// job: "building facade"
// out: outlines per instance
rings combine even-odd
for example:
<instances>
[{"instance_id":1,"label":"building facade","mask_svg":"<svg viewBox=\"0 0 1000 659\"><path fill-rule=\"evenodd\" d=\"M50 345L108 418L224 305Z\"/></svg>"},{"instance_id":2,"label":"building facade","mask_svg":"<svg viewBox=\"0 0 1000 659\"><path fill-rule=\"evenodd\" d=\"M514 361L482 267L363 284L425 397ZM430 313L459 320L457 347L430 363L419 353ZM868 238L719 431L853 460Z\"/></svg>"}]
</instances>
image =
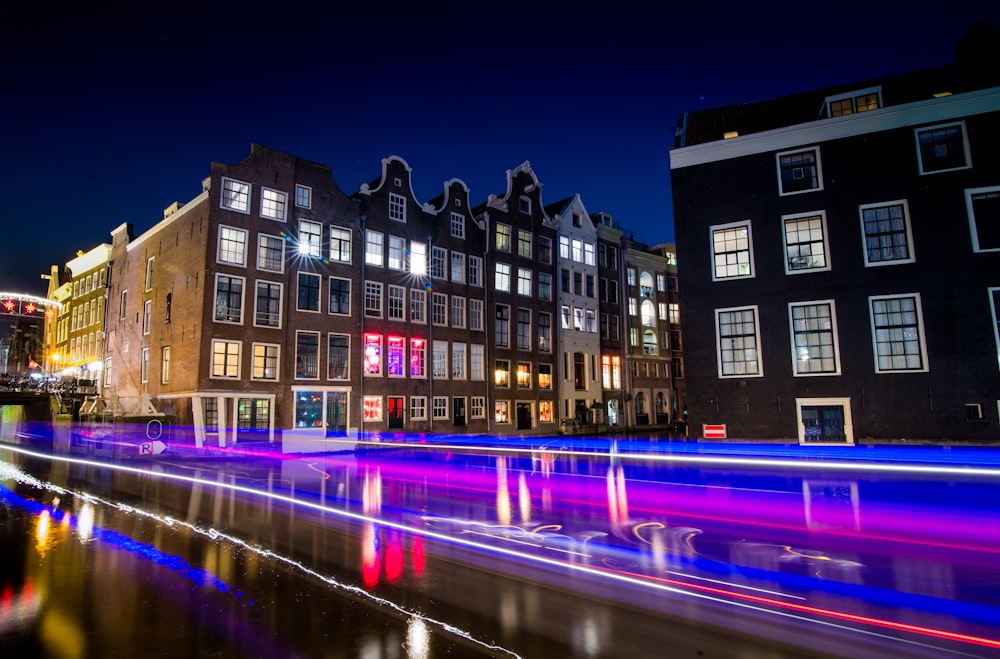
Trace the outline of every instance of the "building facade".
<instances>
[{"instance_id":1,"label":"building facade","mask_svg":"<svg viewBox=\"0 0 1000 659\"><path fill-rule=\"evenodd\" d=\"M682 114L670 162L680 269L683 284L682 317L691 431L740 439L792 439L804 444L847 444L869 440L983 440L1000 438L1000 338L997 313L1000 306L1000 152L1000 95L996 70L957 64L754 103Z\"/></svg>"}]
</instances>

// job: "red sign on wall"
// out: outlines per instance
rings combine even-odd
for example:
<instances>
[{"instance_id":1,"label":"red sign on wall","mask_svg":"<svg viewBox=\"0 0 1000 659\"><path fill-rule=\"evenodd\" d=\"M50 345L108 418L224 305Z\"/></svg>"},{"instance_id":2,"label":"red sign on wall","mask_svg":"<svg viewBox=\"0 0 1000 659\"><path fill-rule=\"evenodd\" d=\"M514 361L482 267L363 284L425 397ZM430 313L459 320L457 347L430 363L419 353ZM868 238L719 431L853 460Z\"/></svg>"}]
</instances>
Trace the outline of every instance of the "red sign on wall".
<instances>
[{"instance_id":1,"label":"red sign on wall","mask_svg":"<svg viewBox=\"0 0 1000 659\"><path fill-rule=\"evenodd\" d=\"M706 439L723 439L727 438L726 424L703 424L703 437Z\"/></svg>"}]
</instances>

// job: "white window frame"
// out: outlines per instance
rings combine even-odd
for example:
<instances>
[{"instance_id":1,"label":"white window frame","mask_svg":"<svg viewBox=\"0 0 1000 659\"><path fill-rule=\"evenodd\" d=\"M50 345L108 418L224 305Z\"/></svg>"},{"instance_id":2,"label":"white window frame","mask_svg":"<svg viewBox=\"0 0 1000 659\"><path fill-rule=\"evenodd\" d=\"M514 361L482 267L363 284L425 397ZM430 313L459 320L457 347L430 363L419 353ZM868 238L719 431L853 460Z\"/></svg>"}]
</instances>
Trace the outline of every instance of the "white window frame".
<instances>
[{"instance_id":1,"label":"white window frame","mask_svg":"<svg viewBox=\"0 0 1000 659\"><path fill-rule=\"evenodd\" d=\"M350 228L336 225L329 225L330 234L329 257L331 262L347 263L351 263L351 254L353 242L352 230Z\"/></svg>"},{"instance_id":2,"label":"white window frame","mask_svg":"<svg viewBox=\"0 0 1000 659\"><path fill-rule=\"evenodd\" d=\"M334 315L347 316L351 315L353 300L353 283L351 279L332 276L328 278L328 313ZM347 304L347 312L334 311L334 306L330 302L330 296L332 295L333 287L332 283L334 280L341 282L348 282L347 291L348 295Z\"/></svg>"},{"instance_id":3,"label":"white window frame","mask_svg":"<svg viewBox=\"0 0 1000 659\"><path fill-rule=\"evenodd\" d=\"M393 221L402 222L406 223L406 201L405 196L390 192L388 199L388 218Z\"/></svg>"},{"instance_id":4,"label":"white window frame","mask_svg":"<svg viewBox=\"0 0 1000 659\"><path fill-rule=\"evenodd\" d=\"M782 231L784 271L786 275L795 275L825 271L829 271L831 268L829 242L826 213L822 210L810 212L782 215ZM797 245L809 244L813 245L822 242L824 264L820 266L812 266L800 268L791 267L787 226L790 222L795 223L815 218L819 220L819 229L822 233L821 241L813 239L792 244ZM815 229L809 228L810 234Z\"/></svg>"},{"instance_id":5,"label":"white window frame","mask_svg":"<svg viewBox=\"0 0 1000 659\"><path fill-rule=\"evenodd\" d=\"M269 234L262 233L258 234L256 263L258 269L270 272L284 273L285 246L285 240L281 237ZM267 259L262 258L265 253L264 241L275 241L280 247L279 268L269 267Z\"/></svg>"},{"instance_id":6,"label":"white window frame","mask_svg":"<svg viewBox=\"0 0 1000 659\"><path fill-rule=\"evenodd\" d=\"M247 287L245 277L223 273L216 273L213 289L213 307L212 320L216 323L236 325L243 325L244 323L246 305L245 304L245 299ZM239 302L239 320L235 321L226 319L218 319L216 313L218 309L219 281L220 277L225 277L231 280L237 280L241 282L241 288Z\"/></svg>"},{"instance_id":7,"label":"white window frame","mask_svg":"<svg viewBox=\"0 0 1000 659\"><path fill-rule=\"evenodd\" d=\"M495 265L495 282L494 287L496 291L506 292L510 292L511 265L506 263L498 262Z\"/></svg>"},{"instance_id":8,"label":"white window frame","mask_svg":"<svg viewBox=\"0 0 1000 659\"><path fill-rule=\"evenodd\" d=\"M473 286L479 287L483 287L483 261L481 257L469 255L468 258L468 266L469 270L468 279L468 283Z\"/></svg>"},{"instance_id":9,"label":"white window frame","mask_svg":"<svg viewBox=\"0 0 1000 659\"><path fill-rule=\"evenodd\" d=\"M267 187L262 187L261 191L260 218L285 222L287 216L288 202L288 197L287 193Z\"/></svg>"},{"instance_id":10,"label":"white window frame","mask_svg":"<svg viewBox=\"0 0 1000 659\"><path fill-rule=\"evenodd\" d=\"M529 268L517 268L517 295L532 297L532 270Z\"/></svg>"},{"instance_id":11,"label":"white window frame","mask_svg":"<svg viewBox=\"0 0 1000 659\"><path fill-rule=\"evenodd\" d=\"M409 291L409 322L414 323L427 324L427 314L426 291L419 289L411 288Z\"/></svg>"},{"instance_id":12,"label":"white window frame","mask_svg":"<svg viewBox=\"0 0 1000 659\"><path fill-rule=\"evenodd\" d=\"M270 329L281 329L283 322L284 296L284 283L266 280L255 280L254 293L254 303L253 326ZM265 284L278 287L279 293L277 319L277 323L273 325L261 324L258 323L258 306L259 302L258 287L261 284Z\"/></svg>"},{"instance_id":13,"label":"white window frame","mask_svg":"<svg viewBox=\"0 0 1000 659\"><path fill-rule=\"evenodd\" d=\"M985 248L980 245L979 236L975 215L975 210L972 197L985 194L1000 196L1000 186L990 186L988 187L965 189L965 194L972 245L973 252L979 253L1000 251L1000 244L996 247L989 247ZM1000 232L1000 226L996 229Z\"/></svg>"},{"instance_id":14,"label":"white window frame","mask_svg":"<svg viewBox=\"0 0 1000 659\"><path fill-rule=\"evenodd\" d=\"M170 346L163 346L161 349L161 378L160 380L161 384L168 384L170 375L170 366L171 350Z\"/></svg>"},{"instance_id":15,"label":"white window frame","mask_svg":"<svg viewBox=\"0 0 1000 659\"><path fill-rule=\"evenodd\" d=\"M251 381L257 381L276 382L280 380L281 360L281 345L262 342L253 342L252 347L251 372ZM275 350L274 360L275 360L273 377L266 377L267 353L270 348ZM263 354L259 356L264 360L261 369L262 376L256 375L257 371L258 357L258 348L263 349Z\"/></svg>"},{"instance_id":16,"label":"white window frame","mask_svg":"<svg viewBox=\"0 0 1000 659\"><path fill-rule=\"evenodd\" d=\"M801 147L776 153L775 158L775 163L777 172L779 196L789 196L820 191L824 189L824 182L820 148L817 144L816 146ZM786 192L783 185L781 161L783 156L789 156L809 152L814 152L817 181L817 186L808 188L803 190L794 190Z\"/></svg>"},{"instance_id":17,"label":"white window frame","mask_svg":"<svg viewBox=\"0 0 1000 659\"><path fill-rule=\"evenodd\" d=\"M295 333L295 365L293 379L299 381L320 381L322 345L322 333L317 331L297 330ZM299 352L299 338L302 334L316 337L316 360L315 375L299 375L297 366L300 357Z\"/></svg>"},{"instance_id":18,"label":"white window frame","mask_svg":"<svg viewBox=\"0 0 1000 659\"><path fill-rule=\"evenodd\" d=\"M405 261L406 241L404 238L390 234L389 239L387 265L389 269L400 271L404 270L406 265Z\"/></svg>"},{"instance_id":19,"label":"white window frame","mask_svg":"<svg viewBox=\"0 0 1000 659\"><path fill-rule=\"evenodd\" d=\"M486 415L485 408L486 400L485 396L470 396L470 419L485 419Z\"/></svg>"},{"instance_id":20,"label":"white window frame","mask_svg":"<svg viewBox=\"0 0 1000 659\"><path fill-rule=\"evenodd\" d=\"M363 312L366 317L379 318L383 317L383 282L365 281L364 299L363 304L364 305Z\"/></svg>"},{"instance_id":21,"label":"white window frame","mask_svg":"<svg viewBox=\"0 0 1000 659\"><path fill-rule=\"evenodd\" d=\"M141 349L140 366L140 381L146 384L149 380L149 353L150 351L148 347L144 347Z\"/></svg>"},{"instance_id":22,"label":"white window frame","mask_svg":"<svg viewBox=\"0 0 1000 659\"><path fill-rule=\"evenodd\" d=\"M456 212L450 212L450 236L460 239L465 239L466 236L465 231L465 216Z\"/></svg>"},{"instance_id":23,"label":"white window frame","mask_svg":"<svg viewBox=\"0 0 1000 659\"><path fill-rule=\"evenodd\" d=\"M1000 370L1000 287L989 287L987 292L993 323L993 330L995 341L996 354L998 370ZM1000 406L1000 400L997 405Z\"/></svg>"},{"instance_id":24,"label":"white window frame","mask_svg":"<svg viewBox=\"0 0 1000 659\"><path fill-rule=\"evenodd\" d=\"M868 296L868 304L875 373L908 373L929 372L929 366L920 293L905 293L892 295ZM885 327L876 326L875 313L875 303L888 300L902 300L904 299L912 299L914 303L916 337L897 339L880 342L896 344L917 342L921 364L919 368L882 368L879 364L879 348L878 331Z\"/></svg>"},{"instance_id":25,"label":"white window frame","mask_svg":"<svg viewBox=\"0 0 1000 659\"><path fill-rule=\"evenodd\" d=\"M389 320L398 321L406 321L406 299L407 295L405 287L396 285L388 284L386 294L386 316ZM398 315L394 315L394 305L392 304L394 300L398 302Z\"/></svg>"},{"instance_id":26,"label":"white window frame","mask_svg":"<svg viewBox=\"0 0 1000 659\"><path fill-rule=\"evenodd\" d=\"M427 420L427 396L411 396L409 400L410 403L409 410L411 420Z\"/></svg>"},{"instance_id":27,"label":"white window frame","mask_svg":"<svg viewBox=\"0 0 1000 659\"><path fill-rule=\"evenodd\" d=\"M435 420L446 420L450 418L449 400L448 396L432 396L432 418Z\"/></svg>"},{"instance_id":28,"label":"white window frame","mask_svg":"<svg viewBox=\"0 0 1000 659\"><path fill-rule=\"evenodd\" d=\"M246 266L248 231L235 227L219 224L216 260L219 263L244 267ZM238 250L229 249L223 250L224 245L232 246L234 244L241 244L242 248ZM224 252L227 254L231 254L236 258L232 259L223 257ZM223 234L236 234L228 238Z\"/></svg>"},{"instance_id":29,"label":"white window frame","mask_svg":"<svg viewBox=\"0 0 1000 659\"><path fill-rule=\"evenodd\" d=\"M459 283L465 283L466 254L453 249L450 254L450 278L452 282Z\"/></svg>"},{"instance_id":30,"label":"white window frame","mask_svg":"<svg viewBox=\"0 0 1000 659\"><path fill-rule=\"evenodd\" d=\"M851 400L848 396L844 398L796 398L796 415L799 444L813 446L835 446L854 445L855 441L853 431L853 419L851 409ZM816 406L843 406L845 442L806 442L804 426L802 418L802 408Z\"/></svg>"},{"instance_id":31,"label":"white window frame","mask_svg":"<svg viewBox=\"0 0 1000 659\"><path fill-rule=\"evenodd\" d=\"M295 203L296 207L311 209L312 191L311 187L298 184L295 185Z\"/></svg>"},{"instance_id":32,"label":"white window frame","mask_svg":"<svg viewBox=\"0 0 1000 659\"><path fill-rule=\"evenodd\" d=\"M716 309L714 313L715 321L715 334L718 378L723 379L741 379L755 377L763 377L764 373L761 350L760 331L760 318L758 305L749 305L747 306ZM753 313L753 320L754 330L752 335L754 340L754 350L756 354L756 360L731 360L727 362L723 360L723 352L737 352L739 348L728 348L724 350L723 345L722 326L720 321L723 314L745 313L749 311ZM724 363L736 364L738 363L747 364L756 361L756 372L737 371L725 372ZM730 335L732 336L747 337L751 334ZM746 354L746 348L742 348L744 354ZM635 330L631 327L630 332Z\"/></svg>"},{"instance_id":33,"label":"white window frame","mask_svg":"<svg viewBox=\"0 0 1000 659\"><path fill-rule=\"evenodd\" d=\"M250 197L252 190L252 184L227 177L222 177L222 184L220 194L220 206L221 208L244 214L250 214Z\"/></svg>"},{"instance_id":34,"label":"white window frame","mask_svg":"<svg viewBox=\"0 0 1000 659\"><path fill-rule=\"evenodd\" d=\"M834 299L825 299L788 303L789 331L793 376L802 377L836 376L841 374L838 328L835 303ZM829 318L831 326L829 330L817 329L803 330L800 334L816 335L829 332L832 352L833 370L815 371L800 370L800 361L798 357L798 348L795 341L797 333L793 309L803 307L815 307L823 305L828 306L830 314ZM806 346L812 351L818 346L810 345ZM811 357L808 361L812 361Z\"/></svg>"},{"instance_id":35,"label":"white window frame","mask_svg":"<svg viewBox=\"0 0 1000 659\"><path fill-rule=\"evenodd\" d=\"M299 223L297 236L298 252L300 256L307 256L320 259L322 255L323 227L322 223L304 219L300 219Z\"/></svg>"},{"instance_id":36,"label":"white window frame","mask_svg":"<svg viewBox=\"0 0 1000 659\"><path fill-rule=\"evenodd\" d=\"M711 262L712 281L723 281L754 278L756 274L753 245L752 224L749 219L735 222L709 226L709 241ZM737 231L741 229L746 229L746 249L737 249L716 253L716 234ZM727 275L719 276L717 261L719 254L726 256L726 261L721 267L728 269L734 267L738 270L745 265L749 271L744 274ZM744 264L738 260L738 255L747 251L748 260ZM737 255L737 262L729 263L728 254ZM740 239L738 235L735 239L738 247ZM630 285L635 285L633 279Z\"/></svg>"},{"instance_id":37,"label":"white window frame","mask_svg":"<svg viewBox=\"0 0 1000 659\"><path fill-rule=\"evenodd\" d=\"M223 339L213 339L211 343L212 350L210 354L210 379L217 379L238 380L242 376L240 375L241 369L242 341L229 340ZM221 346L227 348L221 353L225 357L221 374L217 373L216 368L216 362L217 346ZM230 374L230 347L235 347L235 373Z\"/></svg>"},{"instance_id":38,"label":"white window frame","mask_svg":"<svg viewBox=\"0 0 1000 659\"><path fill-rule=\"evenodd\" d=\"M930 175L967 169L972 167L970 148L968 138L968 132L964 121L952 122L914 128L914 138L917 155L918 169L920 175ZM925 171L923 159L920 148L920 137L921 133L938 129L951 128L956 126L960 128L962 138L963 156L964 164L960 166L944 169L940 169Z\"/></svg>"},{"instance_id":39,"label":"white window frame","mask_svg":"<svg viewBox=\"0 0 1000 659\"><path fill-rule=\"evenodd\" d=\"M378 231L366 230L365 237L365 264L382 268L384 265L384 234Z\"/></svg>"},{"instance_id":40,"label":"white window frame","mask_svg":"<svg viewBox=\"0 0 1000 659\"><path fill-rule=\"evenodd\" d=\"M865 267L880 267L912 263L916 260L914 248L912 229L907 199L900 199L891 201L859 205L859 217L863 256ZM866 231L864 214L866 210L894 207L901 206L903 211L903 220L905 227L907 258L875 261L869 261L868 240L868 235Z\"/></svg>"},{"instance_id":41,"label":"white window frame","mask_svg":"<svg viewBox=\"0 0 1000 659\"><path fill-rule=\"evenodd\" d=\"M351 334L344 333L331 332L327 334L327 351L326 368L327 372L326 376L327 380L336 381L343 381L351 379L351 350L352 338ZM344 377L335 377L331 374L330 365L331 352L330 341L334 336L339 337L345 337L347 341L346 370Z\"/></svg>"}]
</instances>

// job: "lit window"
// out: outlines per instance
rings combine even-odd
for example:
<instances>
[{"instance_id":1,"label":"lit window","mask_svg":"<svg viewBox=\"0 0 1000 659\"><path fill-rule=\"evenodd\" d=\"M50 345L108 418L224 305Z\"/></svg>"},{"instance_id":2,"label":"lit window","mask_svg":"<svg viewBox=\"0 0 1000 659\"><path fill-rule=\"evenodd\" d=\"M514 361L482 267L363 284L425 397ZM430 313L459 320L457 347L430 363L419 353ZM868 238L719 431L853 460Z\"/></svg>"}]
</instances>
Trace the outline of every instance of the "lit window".
<instances>
[{"instance_id":1,"label":"lit window","mask_svg":"<svg viewBox=\"0 0 1000 659\"><path fill-rule=\"evenodd\" d=\"M495 288L497 291L508 292L510 291L510 277L511 267L509 264L501 263L496 263L495 282Z\"/></svg>"},{"instance_id":2,"label":"lit window","mask_svg":"<svg viewBox=\"0 0 1000 659\"><path fill-rule=\"evenodd\" d=\"M552 364L538 364L538 387L542 390L552 390Z\"/></svg>"},{"instance_id":3,"label":"lit window","mask_svg":"<svg viewBox=\"0 0 1000 659\"><path fill-rule=\"evenodd\" d=\"M495 231L495 247L497 251L506 252L511 252L511 226L497 223Z\"/></svg>"},{"instance_id":4,"label":"lit window","mask_svg":"<svg viewBox=\"0 0 1000 659\"><path fill-rule=\"evenodd\" d=\"M471 344L469 347L469 377L471 380L482 381L485 379L484 363L484 356L485 346L481 344Z\"/></svg>"},{"instance_id":5,"label":"lit window","mask_svg":"<svg viewBox=\"0 0 1000 659\"><path fill-rule=\"evenodd\" d=\"M169 383L171 350L169 346L164 346L161 350L161 384L165 384Z\"/></svg>"},{"instance_id":6,"label":"lit window","mask_svg":"<svg viewBox=\"0 0 1000 659\"><path fill-rule=\"evenodd\" d=\"M351 230L342 227L330 226L330 260L338 262L349 263L351 260Z\"/></svg>"},{"instance_id":7,"label":"lit window","mask_svg":"<svg viewBox=\"0 0 1000 659\"><path fill-rule=\"evenodd\" d=\"M518 268L518 294L524 296L531 296L532 293L531 288L532 271L530 269L522 268Z\"/></svg>"},{"instance_id":8,"label":"lit window","mask_svg":"<svg viewBox=\"0 0 1000 659\"><path fill-rule=\"evenodd\" d=\"M309 209L311 206L311 188L303 185L296 185L295 190L295 200L296 206Z\"/></svg>"},{"instance_id":9,"label":"lit window","mask_svg":"<svg viewBox=\"0 0 1000 659\"><path fill-rule=\"evenodd\" d=\"M261 204L260 217L265 218L284 221L286 216L286 204L287 196L285 193L263 187L261 194Z\"/></svg>"},{"instance_id":10,"label":"lit window","mask_svg":"<svg viewBox=\"0 0 1000 659\"><path fill-rule=\"evenodd\" d=\"M466 379L466 345L463 343L453 343L451 348L452 352L452 362L451 375L452 379L458 379L462 380Z\"/></svg>"},{"instance_id":11,"label":"lit window","mask_svg":"<svg viewBox=\"0 0 1000 659\"><path fill-rule=\"evenodd\" d=\"M783 216L785 256L785 274L794 274L810 271L829 270L825 212L811 213Z\"/></svg>"},{"instance_id":12,"label":"lit window","mask_svg":"<svg viewBox=\"0 0 1000 659\"><path fill-rule=\"evenodd\" d=\"M422 339L411 339L410 344L410 377L417 378L424 378L426 375L426 342Z\"/></svg>"},{"instance_id":13,"label":"lit window","mask_svg":"<svg viewBox=\"0 0 1000 659\"><path fill-rule=\"evenodd\" d=\"M794 374L798 376L839 374L840 370L834 302L828 301L789 304L789 314L792 342L792 355Z\"/></svg>"},{"instance_id":14,"label":"lit window","mask_svg":"<svg viewBox=\"0 0 1000 659\"><path fill-rule=\"evenodd\" d=\"M242 266L246 264L246 251L247 231L225 226L219 226L219 237L217 257L218 262Z\"/></svg>"},{"instance_id":15,"label":"lit window","mask_svg":"<svg viewBox=\"0 0 1000 659\"><path fill-rule=\"evenodd\" d=\"M364 376L382 376L382 336L377 334L365 334L364 337L365 346L364 351Z\"/></svg>"},{"instance_id":16,"label":"lit window","mask_svg":"<svg viewBox=\"0 0 1000 659\"><path fill-rule=\"evenodd\" d=\"M304 220L299 221L298 243L299 253L304 256L309 256L317 258L321 258L322 226L320 223Z\"/></svg>"},{"instance_id":17,"label":"lit window","mask_svg":"<svg viewBox=\"0 0 1000 659\"><path fill-rule=\"evenodd\" d=\"M235 341L217 340L212 340L212 364L211 377L216 378L221 378L238 379L240 375L240 342Z\"/></svg>"},{"instance_id":18,"label":"lit window","mask_svg":"<svg viewBox=\"0 0 1000 659\"><path fill-rule=\"evenodd\" d=\"M432 377L436 379L447 379L448 375L448 341L432 341Z\"/></svg>"},{"instance_id":19,"label":"lit window","mask_svg":"<svg viewBox=\"0 0 1000 659\"><path fill-rule=\"evenodd\" d=\"M366 233L366 249L365 262L370 265L382 267L384 262L384 237L382 233L368 230Z\"/></svg>"},{"instance_id":20,"label":"lit window","mask_svg":"<svg viewBox=\"0 0 1000 659\"><path fill-rule=\"evenodd\" d=\"M710 234L712 242L713 272L713 280L717 281L721 279L754 277L751 229L749 221L710 227Z\"/></svg>"},{"instance_id":21,"label":"lit window","mask_svg":"<svg viewBox=\"0 0 1000 659\"><path fill-rule=\"evenodd\" d=\"M928 370L922 320L922 313L919 294L894 296L878 296L869 298L875 358L875 369L877 373L894 372L920 372Z\"/></svg>"},{"instance_id":22,"label":"lit window","mask_svg":"<svg viewBox=\"0 0 1000 659\"><path fill-rule=\"evenodd\" d=\"M552 401L539 401L539 422L544 423L551 423L554 421L553 410L553 405Z\"/></svg>"},{"instance_id":23,"label":"lit window","mask_svg":"<svg viewBox=\"0 0 1000 659\"><path fill-rule=\"evenodd\" d=\"M715 311L719 378L758 376L763 376L759 353L759 331L756 306L740 308L720 309Z\"/></svg>"},{"instance_id":24,"label":"lit window","mask_svg":"<svg viewBox=\"0 0 1000 659\"><path fill-rule=\"evenodd\" d=\"M277 381L279 376L279 362L280 346L273 344L266 344L254 343L253 351L252 379L256 380Z\"/></svg>"},{"instance_id":25,"label":"lit window","mask_svg":"<svg viewBox=\"0 0 1000 659\"><path fill-rule=\"evenodd\" d=\"M223 177L222 186L221 207L243 213L249 213L249 204L250 184Z\"/></svg>"},{"instance_id":26,"label":"lit window","mask_svg":"<svg viewBox=\"0 0 1000 659\"><path fill-rule=\"evenodd\" d=\"M510 409L510 401L506 400L495 401L495 417L494 419L496 423L505 424L510 423L510 417L509 413Z\"/></svg>"},{"instance_id":27,"label":"lit window","mask_svg":"<svg viewBox=\"0 0 1000 659\"><path fill-rule=\"evenodd\" d=\"M389 240L388 263L388 268L395 270L403 270L405 266L404 256L406 241L401 237L389 235Z\"/></svg>"},{"instance_id":28,"label":"lit window","mask_svg":"<svg viewBox=\"0 0 1000 659\"><path fill-rule=\"evenodd\" d=\"M508 360L496 360L495 365L494 379L496 387L510 387L510 364Z\"/></svg>"},{"instance_id":29,"label":"lit window","mask_svg":"<svg viewBox=\"0 0 1000 659\"><path fill-rule=\"evenodd\" d=\"M461 283L465 282L465 254L457 251L452 251L450 256L451 270L450 278L452 282Z\"/></svg>"},{"instance_id":30,"label":"lit window","mask_svg":"<svg viewBox=\"0 0 1000 659\"><path fill-rule=\"evenodd\" d=\"M518 256L526 258L531 258L532 238L532 234L530 231L520 230L518 232Z\"/></svg>"},{"instance_id":31,"label":"lit window","mask_svg":"<svg viewBox=\"0 0 1000 659\"><path fill-rule=\"evenodd\" d=\"M377 396L365 395L362 400L363 408L363 420L366 422L381 422L383 419L383 400L382 396Z\"/></svg>"},{"instance_id":32,"label":"lit window","mask_svg":"<svg viewBox=\"0 0 1000 659\"><path fill-rule=\"evenodd\" d=\"M389 377L405 377L405 338L396 336L388 336L386 339L387 348L386 355L386 370Z\"/></svg>"}]
</instances>

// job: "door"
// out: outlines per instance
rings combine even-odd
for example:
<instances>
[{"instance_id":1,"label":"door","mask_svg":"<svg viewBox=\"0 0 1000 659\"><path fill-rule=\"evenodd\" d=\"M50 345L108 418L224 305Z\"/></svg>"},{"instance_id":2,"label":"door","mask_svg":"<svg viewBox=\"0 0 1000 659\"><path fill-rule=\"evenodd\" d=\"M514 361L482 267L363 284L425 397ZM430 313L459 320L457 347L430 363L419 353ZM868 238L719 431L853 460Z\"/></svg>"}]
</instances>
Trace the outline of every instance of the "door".
<instances>
[{"instance_id":1,"label":"door","mask_svg":"<svg viewBox=\"0 0 1000 659\"><path fill-rule=\"evenodd\" d=\"M453 422L455 426L466 426L466 399L463 397L453 397Z\"/></svg>"},{"instance_id":2,"label":"door","mask_svg":"<svg viewBox=\"0 0 1000 659\"><path fill-rule=\"evenodd\" d=\"M346 434L347 426L347 392L328 392L326 395L326 435L341 435Z\"/></svg>"},{"instance_id":3,"label":"door","mask_svg":"<svg viewBox=\"0 0 1000 659\"><path fill-rule=\"evenodd\" d=\"M517 429L522 430L531 429L532 427L531 403L525 402L518 402L516 405Z\"/></svg>"},{"instance_id":4,"label":"door","mask_svg":"<svg viewBox=\"0 0 1000 659\"><path fill-rule=\"evenodd\" d=\"M388 428L393 429L402 429L404 426L404 414L403 409L404 401L404 397L396 397L390 396L388 399Z\"/></svg>"}]
</instances>

